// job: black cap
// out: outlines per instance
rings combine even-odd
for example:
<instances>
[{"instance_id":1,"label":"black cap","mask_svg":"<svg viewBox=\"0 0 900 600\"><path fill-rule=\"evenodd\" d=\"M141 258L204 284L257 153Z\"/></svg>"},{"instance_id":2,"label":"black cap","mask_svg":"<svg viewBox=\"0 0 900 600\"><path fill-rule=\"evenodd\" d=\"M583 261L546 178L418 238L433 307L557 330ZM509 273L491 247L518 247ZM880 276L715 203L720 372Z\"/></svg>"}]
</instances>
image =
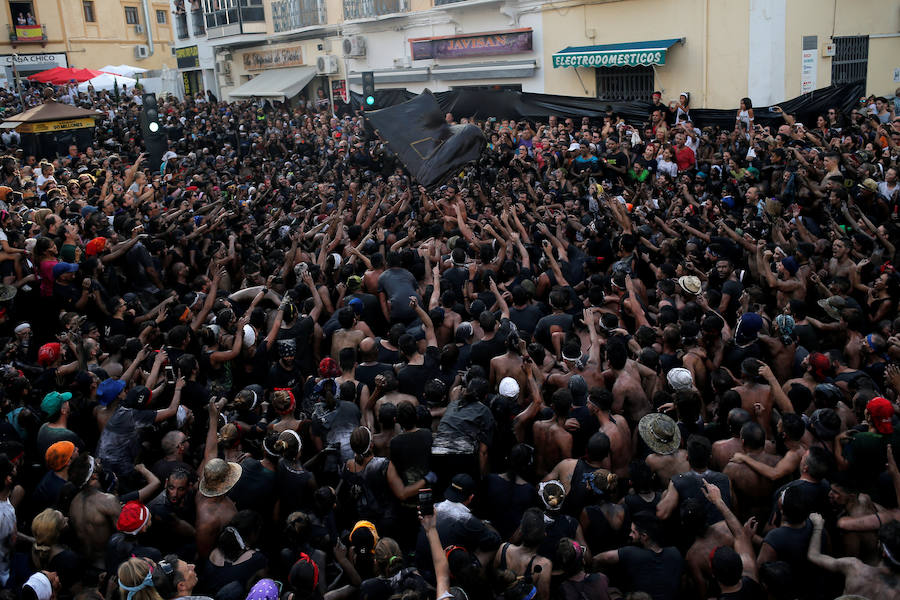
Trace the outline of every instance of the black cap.
<instances>
[{"instance_id":1,"label":"black cap","mask_svg":"<svg viewBox=\"0 0 900 600\"><path fill-rule=\"evenodd\" d=\"M474 493L476 486L474 479L468 474L462 473L456 475L452 478L451 483L447 488L444 495L446 500L454 502L462 503L469 499Z\"/></svg>"}]
</instances>

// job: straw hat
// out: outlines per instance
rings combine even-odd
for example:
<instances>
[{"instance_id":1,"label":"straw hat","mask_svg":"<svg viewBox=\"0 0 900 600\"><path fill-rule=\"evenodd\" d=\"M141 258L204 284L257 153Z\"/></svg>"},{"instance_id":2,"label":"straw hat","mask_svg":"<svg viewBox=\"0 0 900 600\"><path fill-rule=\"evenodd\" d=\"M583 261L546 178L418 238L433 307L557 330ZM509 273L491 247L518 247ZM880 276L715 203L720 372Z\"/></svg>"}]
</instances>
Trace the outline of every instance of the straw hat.
<instances>
[{"instance_id":1,"label":"straw hat","mask_svg":"<svg viewBox=\"0 0 900 600\"><path fill-rule=\"evenodd\" d=\"M690 275L679 277L678 282L679 286L686 292L695 295L701 294L701 280L696 276Z\"/></svg>"},{"instance_id":2,"label":"straw hat","mask_svg":"<svg viewBox=\"0 0 900 600\"><path fill-rule=\"evenodd\" d=\"M226 494L235 484L240 478L242 472L242 468L239 464L223 460L218 458L214 458L208 462L204 468L199 487L200 492L203 496L210 497L217 497Z\"/></svg>"}]
</instances>

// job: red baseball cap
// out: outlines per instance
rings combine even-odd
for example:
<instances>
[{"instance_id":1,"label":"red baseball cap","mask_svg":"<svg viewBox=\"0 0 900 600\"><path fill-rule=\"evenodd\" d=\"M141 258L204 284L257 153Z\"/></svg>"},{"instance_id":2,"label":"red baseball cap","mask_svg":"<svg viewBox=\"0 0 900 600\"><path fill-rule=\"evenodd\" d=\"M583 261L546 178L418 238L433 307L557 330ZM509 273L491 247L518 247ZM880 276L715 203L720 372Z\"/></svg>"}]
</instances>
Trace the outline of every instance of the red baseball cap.
<instances>
[{"instance_id":1,"label":"red baseball cap","mask_svg":"<svg viewBox=\"0 0 900 600\"><path fill-rule=\"evenodd\" d=\"M894 414L894 408L890 401L883 397L876 397L868 402L866 409L869 414L877 432L883 434L890 434L894 431L892 423L892 418Z\"/></svg>"}]
</instances>

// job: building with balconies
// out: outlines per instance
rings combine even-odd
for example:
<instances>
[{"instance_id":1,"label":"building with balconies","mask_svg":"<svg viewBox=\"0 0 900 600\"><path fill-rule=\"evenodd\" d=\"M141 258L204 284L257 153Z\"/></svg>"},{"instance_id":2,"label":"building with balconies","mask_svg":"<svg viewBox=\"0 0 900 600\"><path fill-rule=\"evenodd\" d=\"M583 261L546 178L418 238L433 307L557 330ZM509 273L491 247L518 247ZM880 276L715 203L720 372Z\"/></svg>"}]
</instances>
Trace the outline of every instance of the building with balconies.
<instances>
[{"instance_id":1,"label":"building with balconies","mask_svg":"<svg viewBox=\"0 0 900 600\"><path fill-rule=\"evenodd\" d=\"M132 64L152 71L176 64L171 50L174 37L172 15L165 0L0 0L0 15L6 19L6 36L0 38L0 81L11 81L13 76L12 63L16 64L20 77L58 66L96 69L109 64Z\"/></svg>"},{"instance_id":2,"label":"building with balconies","mask_svg":"<svg viewBox=\"0 0 900 600\"><path fill-rule=\"evenodd\" d=\"M686 89L697 106L733 109L741 96L750 96L755 103L775 103L832 83L864 81L868 91L888 96L896 86L895 58L900 52L900 14L845 0L835 2L836 23L808 20L817 7L815 0L680 0L567 0L563 5L542 0L195 0L204 10L207 43L213 48L215 80L223 98L320 102L342 97L350 90L361 91L362 72L373 72L377 88L402 88L412 91L462 89L502 89L599 99L606 101L646 99L658 89L667 101Z\"/></svg>"},{"instance_id":3,"label":"building with balconies","mask_svg":"<svg viewBox=\"0 0 900 600\"><path fill-rule=\"evenodd\" d=\"M340 101L350 89L361 90L361 73L372 70L378 88L404 88L419 92L427 87L438 92L455 87L485 87L543 91L537 57L541 46L540 13L524 15L509 12L508 6L521 4L514 0L267 0L263 4L266 23L264 39L257 41L251 30L234 28L215 40L220 89L225 97L279 100L298 97L309 102L322 102L323 98ZM243 0L219 0L219 12Z\"/></svg>"},{"instance_id":4,"label":"building with balconies","mask_svg":"<svg viewBox=\"0 0 900 600\"><path fill-rule=\"evenodd\" d=\"M221 32L228 19L228 12L223 1L221 10L218 3L208 3L202 0L172 0L170 8L175 26L175 41L173 51L180 76L180 86L183 94L193 96L199 93L204 94L208 91L218 97L219 93L218 81L215 71L215 46L211 43L207 25L212 23L215 34ZM224 25L219 25L220 17Z\"/></svg>"}]
</instances>

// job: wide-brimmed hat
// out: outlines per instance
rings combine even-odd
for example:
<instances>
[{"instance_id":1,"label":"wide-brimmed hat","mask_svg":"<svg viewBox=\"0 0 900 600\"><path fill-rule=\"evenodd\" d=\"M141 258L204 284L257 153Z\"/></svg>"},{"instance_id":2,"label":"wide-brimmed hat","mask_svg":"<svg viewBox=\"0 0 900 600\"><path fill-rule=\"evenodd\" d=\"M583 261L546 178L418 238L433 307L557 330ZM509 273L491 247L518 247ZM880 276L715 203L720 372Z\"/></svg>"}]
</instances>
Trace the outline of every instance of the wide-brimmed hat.
<instances>
[{"instance_id":1,"label":"wide-brimmed hat","mask_svg":"<svg viewBox=\"0 0 900 600\"><path fill-rule=\"evenodd\" d=\"M679 277L678 282L679 286L686 292L695 295L701 294L701 280L696 276L690 275Z\"/></svg>"},{"instance_id":2,"label":"wide-brimmed hat","mask_svg":"<svg viewBox=\"0 0 900 600\"><path fill-rule=\"evenodd\" d=\"M638 427L641 438L654 453L665 455L672 454L681 446L681 433L675 421L666 415L659 413L649 413L640 420Z\"/></svg>"},{"instance_id":3,"label":"wide-brimmed hat","mask_svg":"<svg viewBox=\"0 0 900 600\"><path fill-rule=\"evenodd\" d=\"M830 296L829 298L817 300L817 303L826 313L830 317L835 320L840 320L841 316L839 311L846 307L846 299L840 296Z\"/></svg>"},{"instance_id":4,"label":"wide-brimmed hat","mask_svg":"<svg viewBox=\"0 0 900 600\"><path fill-rule=\"evenodd\" d=\"M229 462L218 458L214 458L209 461L204 468L199 487L200 493L206 497L217 497L226 494L235 484L241 478L242 468L238 463Z\"/></svg>"}]
</instances>

